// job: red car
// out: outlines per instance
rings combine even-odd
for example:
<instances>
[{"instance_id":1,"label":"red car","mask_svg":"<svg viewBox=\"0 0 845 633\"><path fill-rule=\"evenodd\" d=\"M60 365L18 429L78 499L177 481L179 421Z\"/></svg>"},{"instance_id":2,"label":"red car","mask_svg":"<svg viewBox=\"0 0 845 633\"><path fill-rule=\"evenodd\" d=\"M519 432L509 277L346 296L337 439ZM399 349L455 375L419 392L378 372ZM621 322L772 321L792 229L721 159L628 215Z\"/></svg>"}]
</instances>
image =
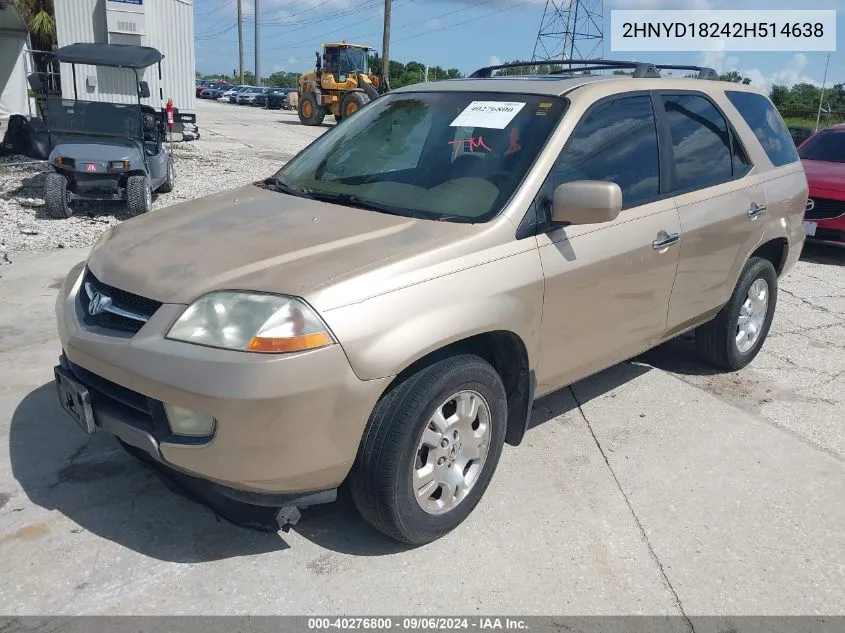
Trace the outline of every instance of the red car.
<instances>
[{"instance_id":1,"label":"red car","mask_svg":"<svg viewBox=\"0 0 845 633\"><path fill-rule=\"evenodd\" d=\"M837 124L824 129L805 140L798 148L809 184L809 196L805 218L805 228L808 240L835 244L845 246L845 124Z\"/></svg>"}]
</instances>

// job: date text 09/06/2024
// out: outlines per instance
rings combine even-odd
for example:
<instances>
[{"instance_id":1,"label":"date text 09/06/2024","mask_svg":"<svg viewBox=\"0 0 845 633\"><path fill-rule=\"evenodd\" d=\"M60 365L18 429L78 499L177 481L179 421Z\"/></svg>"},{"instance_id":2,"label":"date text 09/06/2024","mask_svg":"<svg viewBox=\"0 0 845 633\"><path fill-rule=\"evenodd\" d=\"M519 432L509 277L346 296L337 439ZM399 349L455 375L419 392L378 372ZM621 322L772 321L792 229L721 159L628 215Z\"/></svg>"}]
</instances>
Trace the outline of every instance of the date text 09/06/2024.
<instances>
[{"instance_id":1,"label":"date text 09/06/2024","mask_svg":"<svg viewBox=\"0 0 845 633\"><path fill-rule=\"evenodd\" d=\"M389 630L424 631L457 630L525 630L529 628L526 622L520 618L494 617L406 617L402 618L380 617L320 617L308 619L308 630L357 629L382 631Z\"/></svg>"}]
</instances>

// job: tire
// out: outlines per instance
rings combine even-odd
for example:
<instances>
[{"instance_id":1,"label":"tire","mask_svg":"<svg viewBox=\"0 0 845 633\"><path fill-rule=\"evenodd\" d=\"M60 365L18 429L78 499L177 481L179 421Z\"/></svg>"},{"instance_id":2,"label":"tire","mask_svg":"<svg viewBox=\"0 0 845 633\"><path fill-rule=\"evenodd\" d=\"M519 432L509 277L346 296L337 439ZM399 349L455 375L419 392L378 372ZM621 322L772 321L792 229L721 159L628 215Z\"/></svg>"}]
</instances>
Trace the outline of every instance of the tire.
<instances>
[{"instance_id":1,"label":"tire","mask_svg":"<svg viewBox=\"0 0 845 633\"><path fill-rule=\"evenodd\" d=\"M507 421L507 406L505 389L499 376L492 366L478 356L466 354L444 359L418 371L392 388L377 404L370 418L348 480L353 502L364 519L374 528L394 540L411 545L421 545L438 539L462 523L471 513L483 495L496 469L503 447ZM459 393L464 402L479 402L478 416L473 423L467 415L462 426L447 428L446 433L433 432L432 419L436 411L444 412L443 417L452 421L457 412L454 404L448 401ZM467 484L465 476L474 469L467 492L451 506L437 507L451 499L437 476L458 476L457 483ZM418 502L414 490L423 483L414 479L417 469L429 464L434 468L435 476L423 501ZM460 450L472 446L478 432L483 434L482 444L477 449L483 453L487 444L485 457L468 462L462 473L461 464L468 457ZM424 431L432 448L420 449ZM453 437L458 430L464 431L458 438ZM453 440L446 448L441 442Z\"/></svg>"},{"instance_id":2,"label":"tire","mask_svg":"<svg viewBox=\"0 0 845 633\"><path fill-rule=\"evenodd\" d=\"M304 125L315 126L322 125L325 117L325 111L317 105L315 96L311 93L304 93L299 101L298 109L298 113L300 120Z\"/></svg>"},{"instance_id":3,"label":"tire","mask_svg":"<svg viewBox=\"0 0 845 633\"><path fill-rule=\"evenodd\" d=\"M142 175L133 175L128 177L126 186L127 194L127 205L128 209L131 213L136 215L146 213L150 211L152 207L152 193L149 181L147 177Z\"/></svg>"},{"instance_id":4,"label":"tire","mask_svg":"<svg viewBox=\"0 0 845 633\"><path fill-rule=\"evenodd\" d=\"M175 186L175 176L172 156L169 156L167 164L167 177L163 184L159 187L158 192L163 193L171 193Z\"/></svg>"},{"instance_id":5,"label":"tire","mask_svg":"<svg viewBox=\"0 0 845 633\"><path fill-rule=\"evenodd\" d=\"M713 320L697 328L695 333L696 347L700 356L714 366L731 371L742 369L750 363L759 352L768 334L776 308L778 279L776 270L769 260L752 257L745 266L730 299ZM744 338L740 339L740 316L745 324ZM761 291L765 291L765 302L761 298ZM755 301L750 300L753 294Z\"/></svg>"},{"instance_id":6,"label":"tire","mask_svg":"<svg viewBox=\"0 0 845 633\"><path fill-rule=\"evenodd\" d=\"M363 92L357 91L349 91L343 98L341 104L341 119L344 119L352 115L370 102L370 97Z\"/></svg>"},{"instance_id":7,"label":"tire","mask_svg":"<svg viewBox=\"0 0 845 633\"><path fill-rule=\"evenodd\" d=\"M46 209L50 216L57 218L68 218L72 216L73 212L69 204L68 180L61 174L53 172L47 174L45 184L44 200Z\"/></svg>"}]
</instances>

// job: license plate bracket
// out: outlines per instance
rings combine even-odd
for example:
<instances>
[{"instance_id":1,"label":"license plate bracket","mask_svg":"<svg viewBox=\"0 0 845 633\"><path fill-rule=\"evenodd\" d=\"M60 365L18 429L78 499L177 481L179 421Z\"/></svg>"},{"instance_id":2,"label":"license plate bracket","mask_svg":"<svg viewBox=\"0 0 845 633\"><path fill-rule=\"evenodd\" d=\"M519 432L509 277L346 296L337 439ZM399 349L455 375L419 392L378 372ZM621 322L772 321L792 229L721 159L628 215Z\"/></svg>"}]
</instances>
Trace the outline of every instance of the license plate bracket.
<instances>
[{"instance_id":1,"label":"license plate bracket","mask_svg":"<svg viewBox=\"0 0 845 633\"><path fill-rule=\"evenodd\" d=\"M63 409L77 424L83 431L90 435L94 433L96 429L89 391L82 384L75 380L62 368L58 366L53 369L60 403Z\"/></svg>"},{"instance_id":2,"label":"license plate bracket","mask_svg":"<svg viewBox=\"0 0 845 633\"><path fill-rule=\"evenodd\" d=\"M807 236L813 237L816 233L817 223L813 222L803 221L803 227Z\"/></svg>"}]
</instances>

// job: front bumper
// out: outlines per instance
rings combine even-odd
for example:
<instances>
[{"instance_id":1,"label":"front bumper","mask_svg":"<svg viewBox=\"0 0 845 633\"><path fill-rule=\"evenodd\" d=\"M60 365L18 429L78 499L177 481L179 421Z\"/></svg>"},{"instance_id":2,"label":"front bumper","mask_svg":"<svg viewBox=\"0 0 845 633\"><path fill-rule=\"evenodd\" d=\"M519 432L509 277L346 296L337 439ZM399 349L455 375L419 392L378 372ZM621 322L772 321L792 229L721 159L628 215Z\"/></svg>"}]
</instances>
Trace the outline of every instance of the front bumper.
<instances>
[{"instance_id":1,"label":"front bumper","mask_svg":"<svg viewBox=\"0 0 845 633\"><path fill-rule=\"evenodd\" d=\"M165 334L185 306L163 303L136 333L109 329L86 323L78 297L82 265L71 271L60 290L56 306L58 331L64 355L61 365L91 392L96 425L171 469L212 482L232 499L273 506L293 495L333 490L345 479L354 460L365 425L387 380L361 381L356 377L339 345L298 354L264 355L213 349L164 339ZM171 436L161 403L167 403L212 416L216 421L213 437L198 440Z\"/></svg>"}]
</instances>

